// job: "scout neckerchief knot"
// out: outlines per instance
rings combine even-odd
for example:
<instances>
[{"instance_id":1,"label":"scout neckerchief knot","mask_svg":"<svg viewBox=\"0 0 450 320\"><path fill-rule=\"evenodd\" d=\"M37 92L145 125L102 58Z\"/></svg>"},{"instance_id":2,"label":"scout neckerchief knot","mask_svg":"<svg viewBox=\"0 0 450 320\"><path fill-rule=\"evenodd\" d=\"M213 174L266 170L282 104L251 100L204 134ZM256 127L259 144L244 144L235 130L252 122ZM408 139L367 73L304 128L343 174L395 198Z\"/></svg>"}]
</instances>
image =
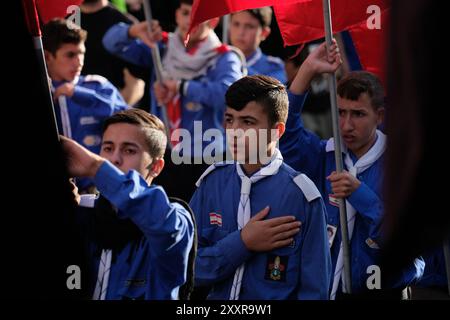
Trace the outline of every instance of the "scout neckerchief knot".
<instances>
[{"instance_id":1,"label":"scout neckerchief knot","mask_svg":"<svg viewBox=\"0 0 450 320\"><path fill-rule=\"evenodd\" d=\"M377 130L377 139L375 143L367 153L365 154L354 164L348 152L346 152L345 159L345 164L350 174L355 177L373 165L383 154L386 148L386 136L381 131ZM342 292L348 292L347 288L345 288L345 282L343 270L343 252L342 241L341 244L337 260L333 281L332 289L330 297L331 301L335 299L337 290L339 285L339 279L342 279ZM356 211L352 205L346 200L347 218L349 240L350 242L353 232L356 215ZM334 150L334 144L332 145L327 145L327 151L331 151Z\"/></svg>"},{"instance_id":2,"label":"scout neckerchief knot","mask_svg":"<svg viewBox=\"0 0 450 320\"><path fill-rule=\"evenodd\" d=\"M252 184L264 178L277 174L279 169L283 162L282 156L279 150L276 149L268 165L263 167L249 178L243 171L240 164L236 163L236 170L241 179L241 192L237 215L238 229L240 230L247 224L251 217L251 208L250 197ZM234 277L230 295L230 300L238 300L245 267L245 262L236 270Z\"/></svg>"}]
</instances>

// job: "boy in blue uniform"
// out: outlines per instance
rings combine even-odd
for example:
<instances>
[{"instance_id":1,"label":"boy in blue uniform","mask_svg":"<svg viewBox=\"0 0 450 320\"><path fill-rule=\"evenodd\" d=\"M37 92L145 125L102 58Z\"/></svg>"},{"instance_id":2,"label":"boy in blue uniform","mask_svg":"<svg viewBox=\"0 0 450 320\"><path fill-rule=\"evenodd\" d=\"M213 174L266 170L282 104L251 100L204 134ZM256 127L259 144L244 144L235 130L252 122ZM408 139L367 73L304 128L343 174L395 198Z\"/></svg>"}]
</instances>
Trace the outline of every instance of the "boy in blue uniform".
<instances>
[{"instance_id":1,"label":"boy in blue uniform","mask_svg":"<svg viewBox=\"0 0 450 320\"><path fill-rule=\"evenodd\" d=\"M382 243L381 223L383 216L383 206L381 189L383 172L382 167L384 153L386 145L386 136L376 128L382 122L384 111L384 92L380 81L373 75L367 72L352 72L339 81L338 90L339 123L343 142L345 172L335 173L334 140L321 140L315 135L304 128L300 116L301 111L311 79L319 73L334 72L341 64L340 55L335 42L327 55L325 43L311 53L302 65L290 87L290 107L286 133L280 143L280 148L287 163L297 170L301 170L310 176L321 191L326 203L328 216L327 220L330 233L330 242L334 276L331 287L331 300L342 292L343 275L340 245L341 239L339 220L338 198L345 198L347 205L351 254L352 293L360 293L368 290L367 281L370 275L368 267L379 264L379 247ZM376 292L381 295L401 297L404 289L423 273L423 260L416 259L413 264L396 279L387 283L382 282L381 290Z\"/></svg>"},{"instance_id":2,"label":"boy in blue uniform","mask_svg":"<svg viewBox=\"0 0 450 320\"><path fill-rule=\"evenodd\" d=\"M227 46L222 44L213 30L219 19L214 19L201 24L191 33L187 47L183 46L190 24L190 15L192 7L192 0L182 0L176 12L177 30L164 37L158 24L153 20L153 32L148 32L147 21L134 25L119 24L112 27L105 35L103 41L105 48L112 53L132 63L153 68L151 57L150 47L156 46L156 40L164 40L159 44L163 50L162 66L164 70L164 79L162 83L156 82L154 72L151 81L154 91L151 95L151 103L150 112L162 118L161 108L157 106L165 103L171 134L171 142L175 145L180 141L176 129L185 129L190 133L191 143L182 150L183 157L192 158L202 158L203 149L211 143L203 140L202 133L211 128L222 130L223 115L225 108L224 96L227 89L232 83L243 76L242 58ZM215 140L211 142L219 155L224 151L224 141ZM194 134L194 126L196 122L201 125L200 133Z\"/></svg>"},{"instance_id":3,"label":"boy in blue uniform","mask_svg":"<svg viewBox=\"0 0 450 320\"><path fill-rule=\"evenodd\" d=\"M190 203L196 217L198 234L198 255L196 261L196 284L200 286L212 286L208 299L327 299L331 266L326 231L325 208L317 188L306 176L295 171L285 164L276 144L279 138L284 132L288 103L285 87L276 79L260 75L244 77L232 85L226 93L227 109L225 115L225 123L230 151L235 161L214 164L202 175L197 183L198 187ZM252 151L254 147L258 156ZM253 132L255 139L250 138Z\"/></svg>"},{"instance_id":4,"label":"boy in blue uniform","mask_svg":"<svg viewBox=\"0 0 450 320\"><path fill-rule=\"evenodd\" d=\"M179 204L169 202L166 194L162 188L151 184L153 179L160 173L164 166L163 158L167 140L162 122L156 117L138 109L132 109L115 114L105 121L102 148L100 156L88 151L72 140L62 137L63 146L68 156L70 174L74 176L92 177L101 195L97 200L90 195L82 195L80 206L96 207L80 213L80 221L86 236L88 252L91 259L89 282L94 299L178 299L180 287L186 282L187 276L188 255L193 243L193 223L189 212Z\"/></svg>"},{"instance_id":5,"label":"boy in blue uniform","mask_svg":"<svg viewBox=\"0 0 450 320\"><path fill-rule=\"evenodd\" d=\"M260 49L260 43L268 37L271 31L270 27L272 18L272 9L269 7L246 10L231 14L229 31L230 35L230 43L241 50L244 54L246 58L246 63L249 75L254 75L259 74L274 77L284 84L288 81L283 61L279 58L266 55Z\"/></svg>"},{"instance_id":6,"label":"boy in blue uniform","mask_svg":"<svg viewBox=\"0 0 450 320\"><path fill-rule=\"evenodd\" d=\"M108 80L98 75L92 75L80 76L84 61L85 47L84 43L88 34L83 30L63 19L55 19L43 26L43 44L45 51L45 56L49 75L52 81L53 95L55 102L56 116L59 129L65 135L72 138L94 153L100 153L102 121L116 112L127 109L127 105L118 91Z\"/></svg>"}]
</instances>

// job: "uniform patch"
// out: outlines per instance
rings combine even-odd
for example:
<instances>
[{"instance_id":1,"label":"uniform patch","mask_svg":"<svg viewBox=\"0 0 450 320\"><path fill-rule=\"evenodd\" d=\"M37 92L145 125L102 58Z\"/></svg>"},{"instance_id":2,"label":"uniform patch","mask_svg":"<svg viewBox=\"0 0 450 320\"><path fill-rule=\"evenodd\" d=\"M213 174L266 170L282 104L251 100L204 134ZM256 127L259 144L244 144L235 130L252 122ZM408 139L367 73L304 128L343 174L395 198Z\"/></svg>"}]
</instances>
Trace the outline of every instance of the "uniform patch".
<instances>
[{"instance_id":1,"label":"uniform patch","mask_svg":"<svg viewBox=\"0 0 450 320\"><path fill-rule=\"evenodd\" d=\"M201 110L204 107L201 104L192 102L190 102L186 104L185 107L188 111L196 112Z\"/></svg>"},{"instance_id":2,"label":"uniform patch","mask_svg":"<svg viewBox=\"0 0 450 320\"><path fill-rule=\"evenodd\" d=\"M335 237L336 235L337 227L329 224L327 224L327 230L329 245L330 249L332 245Z\"/></svg>"},{"instance_id":3,"label":"uniform patch","mask_svg":"<svg viewBox=\"0 0 450 320\"><path fill-rule=\"evenodd\" d=\"M84 137L83 142L84 145L89 147L94 146L100 145L101 141L101 137L97 135L89 135Z\"/></svg>"},{"instance_id":4,"label":"uniform patch","mask_svg":"<svg viewBox=\"0 0 450 320\"><path fill-rule=\"evenodd\" d=\"M215 225L222 226L222 218L221 214L215 213L216 212L211 212L210 214L209 212L210 223L211 225Z\"/></svg>"},{"instance_id":5,"label":"uniform patch","mask_svg":"<svg viewBox=\"0 0 450 320\"><path fill-rule=\"evenodd\" d=\"M267 259L265 277L266 280L277 281L285 282L286 280L286 273L288 261L288 256L280 256L272 254L268 254Z\"/></svg>"},{"instance_id":6,"label":"uniform patch","mask_svg":"<svg viewBox=\"0 0 450 320\"><path fill-rule=\"evenodd\" d=\"M370 238L367 238L366 241L366 243L370 248L375 249L380 249L379 245L374 241Z\"/></svg>"},{"instance_id":7,"label":"uniform patch","mask_svg":"<svg viewBox=\"0 0 450 320\"><path fill-rule=\"evenodd\" d=\"M329 203L334 206L339 207L339 199L332 194L329 194Z\"/></svg>"},{"instance_id":8,"label":"uniform patch","mask_svg":"<svg viewBox=\"0 0 450 320\"><path fill-rule=\"evenodd\" d=\"M80 125L90 125L99 123L99 121L94 117L90 116L88 117L80 117Z\"/></svg>"}]
</instances>

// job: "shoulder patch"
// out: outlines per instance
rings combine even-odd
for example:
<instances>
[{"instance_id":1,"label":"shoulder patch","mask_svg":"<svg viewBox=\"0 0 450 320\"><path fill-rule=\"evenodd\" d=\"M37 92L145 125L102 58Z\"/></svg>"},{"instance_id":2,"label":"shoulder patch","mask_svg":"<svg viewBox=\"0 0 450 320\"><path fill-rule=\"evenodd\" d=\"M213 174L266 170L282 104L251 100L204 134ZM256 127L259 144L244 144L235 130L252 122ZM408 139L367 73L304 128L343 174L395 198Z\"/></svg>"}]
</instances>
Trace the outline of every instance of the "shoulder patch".
<instances>
[{"instance_id":1,"label":"shoulder patch","mask_svg":"<svg viewBox=\"0 0 450 320\"><path fill-rule=\"evenodd\" d=\"M209 166L200 177L197 181L195 185L198 187L200 186L204 178L218 167L222 167L227 165L234 164L234 161L224 161L216 163L215 163Z\"/></svg>"},{"instance_id":2,"label":"shoulder patch","mask_svg":"<svg viewBox=\"0 0 450 320\"><path fill-rule=\"evenodd\" d=\"M267 61L272 63L284 66L284 63L279 57L267 56Z\"/></svg>"},{"instance_id":3,"label":"shoulder patch","mask_svg":"<svg viewBox=\"0 0 450 320\"><path fill-rule=\"evenodd\" d=\"M296 176L293 180L296 185L301 189L308 202L310 202L315 199L321 197L320 193L313 181L304 174L298 174L300 175Z\"/></svg>"},{"instance_id":4,"label":"shoulder patch","mask_svg":"<svg viewBox=\"0 0 450 320\"><path fill-rule=\"evenodd\" d=\"M108 82L108 80L104 77L100 75L87 75L84 77L84 81L87 82L94 82L103 83L101 84Z\"/></svg>"}]
</instances>

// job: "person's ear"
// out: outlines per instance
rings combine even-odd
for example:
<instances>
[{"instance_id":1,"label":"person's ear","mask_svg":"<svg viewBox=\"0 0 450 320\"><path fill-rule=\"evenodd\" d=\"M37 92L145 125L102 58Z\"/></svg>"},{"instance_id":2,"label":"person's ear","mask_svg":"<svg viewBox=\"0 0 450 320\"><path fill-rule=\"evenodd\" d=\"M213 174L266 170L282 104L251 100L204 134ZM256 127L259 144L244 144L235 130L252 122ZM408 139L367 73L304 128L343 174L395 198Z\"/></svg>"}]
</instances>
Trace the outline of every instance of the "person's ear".
<instances>
[{"instance_id":1,"label":"person's ear","mask_svg":"<svg viewBox=\"0 0 450 320\"><path fill-rule=\"evenodd\" d=\"M163 169L165 164L164 159L160 158L156 159L155 158L149 168L150 170L149 175L153 178L155 178L160 174Z\"/></svg>"},{"instance_id":2,"label":"person's ear","mask_svg":"<svg viewBox=\"0 0 450 320\"><path fill-rule=\"evenodd\" d=\"M270 35L271 31L270 27L264 27L262 30L261 37L261 41L262 41L266 40L269 35Z\"/></svg>"},{"instance_id":3,"label":"person's ear","mask_svg":"<svg viewBox=\"0 0 450 320\"><path fill-rule=\"evenodd\" d=\"M286 126L284 122L277 122L272 129L275 130L276 137L275 135L274 139L279 140L282 136L284 133L286 129Z\"/></svg>"}]
</instances>

